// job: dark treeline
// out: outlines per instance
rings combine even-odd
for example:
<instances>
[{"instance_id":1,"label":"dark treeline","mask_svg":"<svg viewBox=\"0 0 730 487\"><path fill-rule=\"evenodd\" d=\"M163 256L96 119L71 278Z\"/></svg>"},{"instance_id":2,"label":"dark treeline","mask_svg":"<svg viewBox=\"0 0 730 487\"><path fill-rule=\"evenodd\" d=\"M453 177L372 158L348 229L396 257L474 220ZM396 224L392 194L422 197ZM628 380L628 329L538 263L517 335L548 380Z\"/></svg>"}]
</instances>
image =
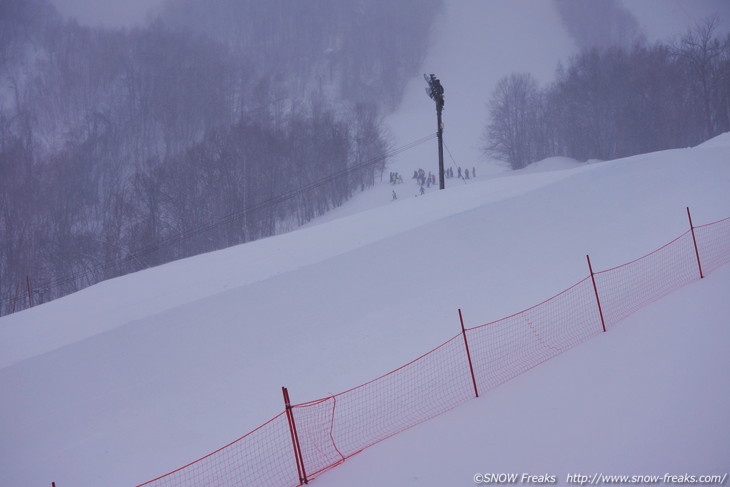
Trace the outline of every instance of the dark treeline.
<instances>
[{"instance_id":1,"label":"dark treeline","mask_svg":"<svg viewBox=\"0 0 730 487\"><path fill-rule=\"evenodd\" d=\"M518 169L549 156L567 156L580 160L597 159L606 160L665 149L692 146L730 129L730 35L718 36L718 21L711 17L672 43L651 45L639 42L629 49L619 47L593 48L584 50L558 69L555 83L541 90L532 74L512 74L500 80L489 104L489 121L485 131L485 154L507 162L512 169Z\"/></svg>"},{"instance_id":2,"label":"dark treeline","mask_svg":"<svg viewBox=\"0 0 730 487\"><path fill-rule=\"evenodd\" d=\"M380 120L396 103L408 77L413 75L426 51L430 25L439 2L333 1L191 0L167 3L159 17L146 27L129 30L84 27L61 19L48 0L0 0L0 315L78 290L95 282L165 262L267 236L296 227L337 206L382 176L388 145Z\"/></svg>"}]
</instances>

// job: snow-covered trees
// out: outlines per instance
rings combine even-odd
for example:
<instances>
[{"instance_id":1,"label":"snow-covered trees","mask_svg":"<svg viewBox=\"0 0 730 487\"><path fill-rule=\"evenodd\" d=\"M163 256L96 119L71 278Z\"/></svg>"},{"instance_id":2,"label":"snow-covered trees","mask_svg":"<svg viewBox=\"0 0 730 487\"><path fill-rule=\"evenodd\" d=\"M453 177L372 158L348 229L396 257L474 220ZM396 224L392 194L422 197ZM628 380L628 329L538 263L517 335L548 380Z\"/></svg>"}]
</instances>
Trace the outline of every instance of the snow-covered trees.
<instances>
[{"instance_id":1,"label":"snow-covered trees","mask_svg":"<svg viewBox=\"0 0 730 487\"><path fill-rule=\"evenodd\" d=\"M488 106L489 120L484 133L484 154L507 162L514 170L548 156L562 155L580 159L609 159L658 150L694 145L730 129L730 34L723 39L717 36L717 21L711 18L695 27L672 45L638 43L629 49L614 47L585 49L571 59L565 67L559 65L554 83L541 90L530 74L513 74L502 79L495 89Z\"/></svg>"},{"instance_id":2,"label":"snow-covered trees","mask_svg":"<svg viewBox=\"0 0 730 487\"><path fill-rule=\"evenodd\" d=\"M489 113L490 121L486 134L486 152L494 157L507 161L512 169L521 169L540 157L536 152L536 137L543 102L536 79L530 74L512 74L500 80L492 96L489 106Z\"/></svg>"},{"instance_id":3,"label":"snow-covered trees","mask_svg":"<svg viewBox=\"0 0 730 487\"><path fill-rule=\"evenodd\" d=\"M730 90L730 32L723 43L716 35L719 24L718 17L710 17L682 36L673 47L673 54L683 70L688 81L690 95L693 101L694 113L697 118L696 122L702 126L702 137L707 138L728 129L729 124L728 101Z\"/></svg>"},{"instance_id":4,"label":"snow-covered trees","mask_svg":"<svg viewBox=\"0 0 730 487\"><path fill-rule=\"evenodd\" d=\"M170 260L267 236L303 223L344 202L355 191L372 184L383 168L387 144L380 123L384 114L395 105L407 80L421 63L438 0L390 2L328 1L326 9L296 0L194 0L168 3L148 26L127 30L91 28L62 20L48 0L3 0L0 4L0 286L0 315L29 304L18 289L43 287L45 299L59 296L104 279Z\"/></svg>"}]
</instances>

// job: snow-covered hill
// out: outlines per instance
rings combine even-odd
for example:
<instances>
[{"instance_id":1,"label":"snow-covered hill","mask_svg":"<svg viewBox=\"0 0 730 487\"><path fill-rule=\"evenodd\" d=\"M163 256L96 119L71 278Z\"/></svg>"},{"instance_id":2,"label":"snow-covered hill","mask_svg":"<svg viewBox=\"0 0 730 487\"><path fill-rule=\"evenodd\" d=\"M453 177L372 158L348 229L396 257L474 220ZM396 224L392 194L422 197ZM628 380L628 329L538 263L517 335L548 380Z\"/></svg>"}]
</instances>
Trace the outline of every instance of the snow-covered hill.
<instances>
[{"instance_id":1,"label":"snow-covered hill","mask_svg":"<svg viewBox=\"0 0 730 487\"><path fill-rule=\"evenodd\" d=\"M595 475L601 484L630 485L632 480L608 482L611 476L641 476L645 485L671 484L669 476L715 476L726 481L730 471L727 438L730 431L728 382L730 358L726 350L730 341L730 306L726 300L730 288L730 267L726 266L703 281L695 283L636 313L618 327L520 376L510 382L457 409L372 447L312 482L318 487L356 486L472 486L490 474L518 476L517 484L526 484L522 475L552 476L558 485L569 485L569 474L574 482L591 482ZM719 481L705 481L710 485L727 485Z\"/></svg>"},{"instance_id":2,"label":"snow-covered hill","mask_svg":"<svg viewBox=\"0 0 730 487\"><path fill-rule=\"evenodd\" d=\"M102 283L45 305L0 319L0 485L133 486L180 466L231 441L283 410L280 387L286 384L295 402L306 401L350 388L400 366L458 332L457 308L462 308L468 325L484 323L534 305L586 276L585 254L590 254L595 268L605 269L645 254L688 230L685 207L691 206L696 225L730 217L730 133L695 148L668 151L567 169L472 179L417 198L410 178L401 185L403 196L392 202L388 182L315 225L291 233L176 262ZM323 485L471 485L472 470L575 469L637 470L641 465L671 472L728 469L725 443L730 427L727 417L728 337L730 273L725 268L632 316L624 325L569 352L441 418L380 444L315 480ZM383 477L353 478L367 471ZM411 449L397 458L394 450Z\"/></svg>"}]
</instances>

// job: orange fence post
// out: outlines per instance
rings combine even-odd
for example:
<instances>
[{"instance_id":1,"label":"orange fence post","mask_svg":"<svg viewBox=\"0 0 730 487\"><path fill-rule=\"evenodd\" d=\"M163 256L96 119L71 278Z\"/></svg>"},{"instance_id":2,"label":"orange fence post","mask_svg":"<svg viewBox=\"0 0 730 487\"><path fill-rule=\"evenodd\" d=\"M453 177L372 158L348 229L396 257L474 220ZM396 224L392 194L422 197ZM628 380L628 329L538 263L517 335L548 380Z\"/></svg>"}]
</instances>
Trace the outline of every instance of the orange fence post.
<instances>
[{"instance_id":1,"label":"orange fence post","mask_svg":"<svg viewBox=\"0 0 730 487\"><path fill-rule=\"evenodd\" d=\"M592 281L597 302L602 325L603 332L606 332L606 328L601 305L594 276L594 274L589 256L586 255L590 273Z\"/></svg>"},{"instance_id":2,"label":"orange fence post","mask_svg":"<svg viewBox=\"0 0 730 487\"><path fill-rule=\"evenodd\" d=\"M290 432L292 440L299 478L300 484L308 484L308 481L305 469L299 441L289 396L288 391L286 387L282 387L287 417L289 424Z\"/></svg>"},{"instance_id":3,"label":"orange fence post","mask_svg":"<svg viewBox=\"0 0 730 487\"><path fill-rule=\"evenodd\" d=\"M690 211L689 207L686 208L689 221L692 235L695 251L697 261L699 269L700 274L700 278L704 278L701 265L700 258L693 225L692 222Z\"/></svg>"},{"instance_id":4,"label":"orange fence post","mask_svg":"<svg viewBox=\"0 0 730 487\"><path fill-rule=\"evenodd\" d=\"M479 396L477 386L473 369L472 361L467 340L464 323L461 309L458 309L459 316L462 330L462 334L464 341L468 360L471 376L475 394L478 399Z\"/></svg>"}]
</instances>

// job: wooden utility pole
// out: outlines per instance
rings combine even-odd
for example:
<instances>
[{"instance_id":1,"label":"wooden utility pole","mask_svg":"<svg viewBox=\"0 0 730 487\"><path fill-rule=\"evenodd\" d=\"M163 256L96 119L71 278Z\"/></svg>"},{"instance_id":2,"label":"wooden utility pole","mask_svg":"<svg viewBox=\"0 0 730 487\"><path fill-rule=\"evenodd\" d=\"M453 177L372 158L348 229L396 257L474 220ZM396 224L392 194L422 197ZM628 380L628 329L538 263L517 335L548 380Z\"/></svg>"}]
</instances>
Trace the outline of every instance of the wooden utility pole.
<instances>
[{"instance_id":1,"label":"wooden utility pole","mask_svg":"<svg viewBox=\"0 0 730 487\"><path fill-rule=\"evenodd\" d=\"M439 189L445 189L445 176L443 156L443 133L442 112L444 105L444 89L439 79L433 74L428 75L424 74L424 78L428 84L426 91L430 98L434 100L436 104L437 118L437 133L438 145L439 167Z\"/></svg>"}]
</instances>

